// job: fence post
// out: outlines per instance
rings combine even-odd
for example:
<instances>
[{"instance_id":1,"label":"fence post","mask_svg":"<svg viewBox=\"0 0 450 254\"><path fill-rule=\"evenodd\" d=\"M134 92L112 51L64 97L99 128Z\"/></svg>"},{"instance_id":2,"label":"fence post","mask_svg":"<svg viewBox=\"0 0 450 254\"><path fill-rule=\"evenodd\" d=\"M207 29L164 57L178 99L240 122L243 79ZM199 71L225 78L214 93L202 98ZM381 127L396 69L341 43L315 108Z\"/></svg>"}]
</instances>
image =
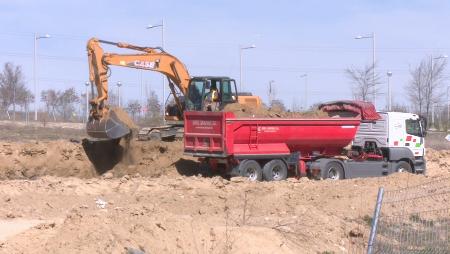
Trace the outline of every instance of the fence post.
<instances>
[{"instance_id":1,"label":"fence post","mask_svg":"<svg viewBox=\"0 0 450 254\"><path fill-rule=\"evenodd\" d=\"M378 193L376 204L373 217L370 234L368 243L367 254L372 254L373 252L373 245L375 240L378 222L380 214L383 197L384 192L384 188L380 186Z\"/></svg>"}]
</instances>

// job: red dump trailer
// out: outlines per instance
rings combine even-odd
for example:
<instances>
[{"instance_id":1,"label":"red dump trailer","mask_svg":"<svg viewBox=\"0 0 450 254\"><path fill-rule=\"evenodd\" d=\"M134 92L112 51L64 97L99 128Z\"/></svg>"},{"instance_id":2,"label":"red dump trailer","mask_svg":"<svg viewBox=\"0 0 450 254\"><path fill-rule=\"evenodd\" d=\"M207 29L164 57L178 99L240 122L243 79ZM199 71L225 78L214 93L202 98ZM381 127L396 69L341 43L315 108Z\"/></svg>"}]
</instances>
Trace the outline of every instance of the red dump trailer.
<instances>
[{"instance_id":1,"label":"red dump trailer","mask_svg":"<svg viewBox=\"0 0 450 254\"><path fill-rule=\"evenodd\" d=\"M203 163L203 167L213 170L222 170L231 175L239 175L247 177L252 180L284 180L290 171L297 177L306 175L317 178L330 178L337 179L361 176L354 170L359 166L374 168L380 168L380 174L388 174L393 165L386 166L381 150L374 149L362 149L356 154L352 151L351 160L342 158L343 148L349 145L355 137L359 126L363 122L375 121L380 118L372 104L360 102L340 102L321 105L322 110L329 112L330 117L315 119L294 118L290 119L280 118L236 118L232 112L185 112L184 153L199 158Z\"/></svg>"}]
</instances>

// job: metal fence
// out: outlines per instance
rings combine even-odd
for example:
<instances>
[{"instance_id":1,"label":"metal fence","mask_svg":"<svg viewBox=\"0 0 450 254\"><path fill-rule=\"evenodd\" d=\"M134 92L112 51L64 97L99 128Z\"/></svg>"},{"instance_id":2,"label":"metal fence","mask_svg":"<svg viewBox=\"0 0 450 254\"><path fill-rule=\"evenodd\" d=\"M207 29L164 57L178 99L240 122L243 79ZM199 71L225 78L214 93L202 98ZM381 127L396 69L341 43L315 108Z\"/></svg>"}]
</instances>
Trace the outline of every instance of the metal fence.
<instances>
[{"instance_id":1,"label":"metal fence","mask_svg":"<svg viewBox=\"0 0 450 254\"><path fill-rule=\"evenodd\" d=\"M419 254L450 253L450 178L445 178L418 185L390 191L385 191L380 187L377 203L372 222L372 229L369 239L367 253L372 254L376 253L403 254Z\"/></svg>"}]
</instances>

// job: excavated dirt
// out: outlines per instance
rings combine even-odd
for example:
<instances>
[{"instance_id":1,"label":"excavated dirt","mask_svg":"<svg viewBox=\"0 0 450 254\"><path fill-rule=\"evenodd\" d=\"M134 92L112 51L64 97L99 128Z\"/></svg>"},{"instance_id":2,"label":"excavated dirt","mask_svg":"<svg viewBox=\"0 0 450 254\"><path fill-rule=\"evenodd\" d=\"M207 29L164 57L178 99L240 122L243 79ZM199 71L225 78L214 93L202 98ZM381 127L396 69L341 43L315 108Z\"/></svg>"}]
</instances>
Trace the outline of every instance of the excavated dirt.
<instances>
[{"instance_id":1,"label":"excavated dirt","mask_svg":"<svg viewBox=\"0 0 450 254\"><path fill-rule=\"evenodd\" d=\"M110 176L119 177L128 174L139 174L143 176L158 177L156 176L178 174L177 167L183 172L188 173L195 163L182 159L182 142L167 143L130 141L129 148L125 148L127 143L123 142L118 146L111 143L115 141L103 142L87 145L89 150L83 149L84 143L74 142L60 140L53 141L9 143L5 142L0 142L0 179L33 179L40 176L48 175L66 177L72 176L82 178L91 178L107 172Z\"/></svg>"},{"instance_id":2,"label":"excavated dirt","mask_svg":"<svg viewBox=\"0 0 450 254\"><path fill-rule=\"evenodd\" d=\"M437 179L449 174L434 178L404 173L380 178L357 179L338 181L315 181L306 179L271 182L250 183L240 178L234 178L230 181L217 177L210 178L192 177L169 177L149 178L125 176L119 179L99 179L61 178L45 176L34 181L22 180L0 181L0 225L8 222L23 226L25 220L30 227L6 234L0 244L0 253L126 253L125 249L143 250L147 253L347 253L351 251L364 249L369 227L365 218L371 217L379 185L394 189Z\"/></svg>"},{"instance_id":3,"label":"excavated dirt","mask_svg":"<svg viewBox=\"0 0 450 254\"><path fill-rule=\"evenodd\" d=\"M111 107L108 113L110 114L114 113L118 118L121 121L129 128L133 130L137 130L139 128L133 121L128 114L129 113L126 113L124 109L117 107Z\"/></svg>"},{"instance_id":4,"label":"excavated dirt","mask_svg":"<svg viewBox=\"0 0 450 254\"><path fill-rule=\"evenodd\" d=\"M426 156L427 166L427 174L431 176L434 176L450 172L450 150L435 150L431 148L427 148Z\"/></svg>"},{"instance_id":5,"label":"excavated dirt","mask_svg":"<svg viewBox=\"0 0 450 254\"><path fill-rule=\"evenodd\" d=\"M281 118L325 118L330 116L327 113L320 110L301 112L289 112L281 110L277 108L270 109L263 106L259 108L247 106L248 105L243 105L236 103L232 103L234 104L229 104L225 106L224 111L233 112L236 117L258 117Z\"/></svg>"}]
</instances>

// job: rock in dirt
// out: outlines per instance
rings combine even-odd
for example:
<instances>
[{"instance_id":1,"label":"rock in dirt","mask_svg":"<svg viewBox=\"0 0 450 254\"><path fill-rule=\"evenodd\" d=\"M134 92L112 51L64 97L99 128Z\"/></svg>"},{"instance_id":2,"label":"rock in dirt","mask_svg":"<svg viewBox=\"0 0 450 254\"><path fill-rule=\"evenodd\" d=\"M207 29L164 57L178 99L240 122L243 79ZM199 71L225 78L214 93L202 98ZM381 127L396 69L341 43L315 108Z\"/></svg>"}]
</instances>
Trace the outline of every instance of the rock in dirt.
<instances>
[{"instance_id":1,"label":"rock in dirt","mask_svg":"<svg viewBox=\"0 0 450 254\"><path fill-rule=\"evenodd\" d=\"M360 228L354 228L349 231L349 236L351 237L360 238L364 236L364 234Z\"/></svg>"}]
</instances>

